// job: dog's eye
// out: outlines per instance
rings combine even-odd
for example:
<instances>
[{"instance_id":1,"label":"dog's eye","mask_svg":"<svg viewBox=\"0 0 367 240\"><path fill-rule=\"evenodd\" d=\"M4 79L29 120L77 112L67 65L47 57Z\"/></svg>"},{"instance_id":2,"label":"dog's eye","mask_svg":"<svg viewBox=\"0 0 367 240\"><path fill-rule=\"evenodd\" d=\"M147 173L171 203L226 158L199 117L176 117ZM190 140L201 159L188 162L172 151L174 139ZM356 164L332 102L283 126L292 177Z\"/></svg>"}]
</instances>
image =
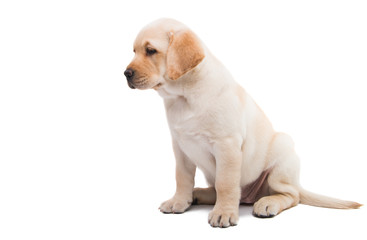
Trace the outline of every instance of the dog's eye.
<instances>
[{"instance_id":1,"label":"dog's eye","mask_svg":"<svg viewBox=\"0 0 367 240\"><path fill-rule=\"evenodd\" d=\"M151 48L146 48L146 55L149 56L153 55L158 52L156 51L158 50Z\"/></svg>"}]
</instances>

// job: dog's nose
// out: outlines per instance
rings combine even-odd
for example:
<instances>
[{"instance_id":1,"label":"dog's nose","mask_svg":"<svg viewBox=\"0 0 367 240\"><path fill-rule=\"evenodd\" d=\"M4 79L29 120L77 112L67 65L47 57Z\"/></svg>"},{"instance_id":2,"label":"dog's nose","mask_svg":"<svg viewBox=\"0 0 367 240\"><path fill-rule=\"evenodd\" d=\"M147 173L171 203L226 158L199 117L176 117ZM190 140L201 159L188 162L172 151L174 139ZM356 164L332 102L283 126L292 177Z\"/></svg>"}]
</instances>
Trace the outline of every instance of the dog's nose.
<instances>
[{"instance_id":1,"label":"dog's nose","mask_svg":"<svg viewBox=\"0 0 367 240\"><path fill-rule=\"evenodd\" d=\"M133 77L134 75L134 70L129 68L130 69L126 69L124 73L124 74L129 82Z\"/></svg>"}]
</instances>

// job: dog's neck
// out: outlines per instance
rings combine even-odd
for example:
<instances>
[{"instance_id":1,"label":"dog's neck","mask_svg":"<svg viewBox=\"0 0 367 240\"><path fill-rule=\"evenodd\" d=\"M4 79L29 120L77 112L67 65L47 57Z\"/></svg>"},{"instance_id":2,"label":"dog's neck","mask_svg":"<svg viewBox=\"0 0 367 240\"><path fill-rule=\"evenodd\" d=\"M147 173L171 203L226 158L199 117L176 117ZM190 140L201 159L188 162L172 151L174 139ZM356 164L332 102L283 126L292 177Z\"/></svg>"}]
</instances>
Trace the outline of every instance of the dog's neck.
<instances>
[{"instance_id":1,"label":"dog's neck","mask_svg":"<svg viewBox=\"0 0 367 240\"><path fill-rule=\"evenodd\" d=\"M230 73L226 70L222 63L217 60L212 54L208 53L207 54L203 61L196 67L187 73L176 80L166 80L164 84L156 90L160 96L166 100L173 100L177 98L185 98L188 103L192 101L198 102L199 98L203 101L207 101L212 98L213 95L220 92L224 88L229 85L235 83L231 76L230 78Z\"/></svg>"}]
</instances>

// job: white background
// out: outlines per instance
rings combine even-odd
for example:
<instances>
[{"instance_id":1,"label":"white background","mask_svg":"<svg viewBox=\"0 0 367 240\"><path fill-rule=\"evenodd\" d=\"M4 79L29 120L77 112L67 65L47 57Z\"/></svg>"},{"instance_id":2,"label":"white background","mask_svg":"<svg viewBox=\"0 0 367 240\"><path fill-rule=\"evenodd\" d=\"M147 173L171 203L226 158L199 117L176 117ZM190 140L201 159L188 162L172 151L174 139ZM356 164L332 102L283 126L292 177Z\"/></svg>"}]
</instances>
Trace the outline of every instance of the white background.
<instances>
[{"instance_id":1,"label":"white background","mask_svg":"<svg viewBox=\"0 0 367 240\"><path fill-rule=\"evenodd\" d=\"M251 216L252 207L241 205L239 226L227 229L213 229L206 222L211 206L195 207L182 215L164 215L157 210L160 203L173 195L175 189L174 162L162 100L154 90L139 91L128 88L123 72L133 56L132 47L135 36L144 25L160 17L170 17L182 21L195 31L264 110L277 130L286 132L294 138L297 151L302 161L301 182L306 189L327 195L367 203L366 185L367 135L367 68L367 5L365 1L188 1L0 1L0 239L140 239L144 236L153 239L211 239L235 237L243 239L296 238L318 239L323 238L365 239L366 210L331 210L300 205L272 219L258 219ZM201 174L197 178L197 186L206 186Z\"/></svg>"}]
</instances>

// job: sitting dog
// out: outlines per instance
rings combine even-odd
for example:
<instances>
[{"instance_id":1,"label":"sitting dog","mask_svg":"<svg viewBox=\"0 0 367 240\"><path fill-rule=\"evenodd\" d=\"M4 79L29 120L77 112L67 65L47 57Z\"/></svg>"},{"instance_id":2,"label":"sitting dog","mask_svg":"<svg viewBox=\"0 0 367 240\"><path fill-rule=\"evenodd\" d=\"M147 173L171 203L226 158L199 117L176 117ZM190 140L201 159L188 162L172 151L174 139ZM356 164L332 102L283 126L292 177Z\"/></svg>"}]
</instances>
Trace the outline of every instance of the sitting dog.
<instances>
[{"instance_id":1,"label":"sitting dog","mask_svg":"<svg viewBox=\"0 0 367 240\"><path fill-rule=\"evenodd\" d=\"M239 203L254 203L253 214L259 217L272 217L287 209L300 203L322 207L349 209L361 207L359 203L340 200L308 192L301 187L299 181L299 159L295 152L293 141L288 135L274 131L271 124L263 112L241 86L237 84L223 64L217 60L203 43L188 27L172 19L160 19L144 27L136 38L134 45L135 56L124 73L131 89L154 89L163 98L172 139L173 149L176 161L176 192L172 198L162 203L159 210L165 213L182 213L192 204L215 204L209 215L209 224L214 227L226 227L236 225L238 221ZM208 188L194 188L194 175L197 167L202 170L209 186Z\"/></svg>"}]
</instances>

